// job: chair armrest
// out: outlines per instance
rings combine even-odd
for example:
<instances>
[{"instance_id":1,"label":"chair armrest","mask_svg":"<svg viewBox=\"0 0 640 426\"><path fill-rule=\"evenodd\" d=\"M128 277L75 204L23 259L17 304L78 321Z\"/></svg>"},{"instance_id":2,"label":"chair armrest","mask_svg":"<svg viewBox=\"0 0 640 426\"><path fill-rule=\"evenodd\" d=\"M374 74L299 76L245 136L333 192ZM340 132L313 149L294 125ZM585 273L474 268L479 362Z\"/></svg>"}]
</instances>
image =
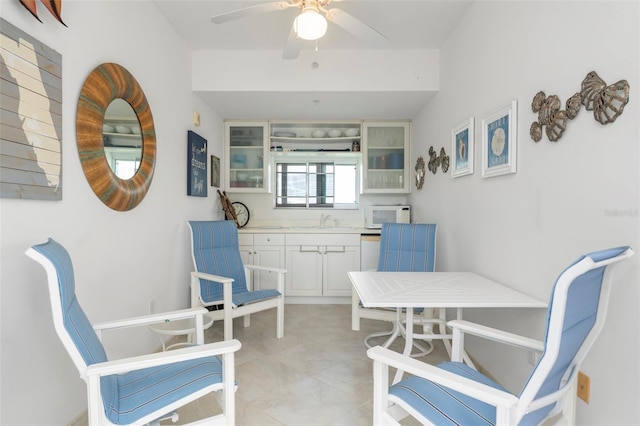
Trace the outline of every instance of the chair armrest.
<instances>
[{"instance_id":1,"label":"chair armrest","mask_svg":"<svg viewBox=\"0 0 640 426\"><path fill-rule=\"evenodd\" d=\"M177 362L236 352L240 349L241 344L238 340L234 339L225 341L195 346L164 352L156 353L110 361L89 365L85 371L86 376L104 376L114 374L119 374L134 370L169 364Z\"/></svg>"},{"instance_id":2,"label":"chair armrest","mask_svg":"<svg viewBox=\"0 0 640 426\"><path fill-rule=\"evenodd\" d=\"M249 271L258 271L273 272L278 274L277 285L277 290L284 296L284 276L287 272L287 270L282 268L269 266L265 266L249 264L245 264L244 266L246 274L249 274ZM251 280L247 279L247 283L249 284Z\"/></svg>"},{"instance_id":3,"label":"chair armrest","mask_svg":"<svg viewBox=\"0 0 640 426\"><path fill-rule=\"evenodd\" d=\"M227 283L231 283L235 280L233 278L225 277L196 271L192 271L191 274L192 277L199 278L211 281L218 282L223 284Z\"/></svg>"},{"instance_id":4,"label":"chair armrest","mask_svg":"<svg viewBox=\"0 0 640 426\"><path fill-rule=\"evenodd\" d=\"M93 325L94 330L99 331L121 328L125 328L152 324L169 320L175 320L194 317L205 314L208 312L205 308L199 307L161 313L142 316L119 320L109 321Z\"/></svg>"},{"instance_id":5,"label":"chair armrest","mask_svg":"<svg viewBox=\"0 0 640 426\"><path fill-rule=\"evenodd\" d=\"M249 264L245 264L244 267L251 270L257 270L271 272L275 272L280 274L284 274L287 273L287 270L282 268L267 266L255 265Z\"/></svg>"},{"instance_id":6,"label":"chair armrest","mask_svg":"<svg viewBox=\"0 0 640 426\"><path fill-rule=\"evenodd\" d=\"M367 350L367 356L377 362L394 367L416 376L421 377L469 396L497 407L509 408L515 406L518 400L517 397L509 393L460 376L401 354L379 346Z\"/></svg>"},{"instance_id":7,"label":"chair armrest","mask_svg":"<svg viewBox=\"0 0 640 426\"><path fill-rule=\"evenodd\" d=\"M544 351L544 343L538 340L526 337L494 328L462 320L452 320L446 324L455 330L458 330L464 333L482 337L493 341L540 352Z\"/></svg>"}]
</instances>

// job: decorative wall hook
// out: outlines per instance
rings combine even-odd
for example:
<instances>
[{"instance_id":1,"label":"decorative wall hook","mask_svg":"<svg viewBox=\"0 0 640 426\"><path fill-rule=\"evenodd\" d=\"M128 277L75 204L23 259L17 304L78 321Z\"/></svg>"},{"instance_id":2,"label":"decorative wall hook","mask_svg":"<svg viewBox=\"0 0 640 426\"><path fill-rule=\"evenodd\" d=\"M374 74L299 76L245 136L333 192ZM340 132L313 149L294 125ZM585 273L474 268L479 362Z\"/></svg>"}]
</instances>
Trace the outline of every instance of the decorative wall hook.
<instances>
[{"instance_id":1,"label":"decorative wall hook","mask_svg":"<svg viewBox=\"0 0 640 426\"><path fill-rule=\"evenodd\" d=\"M425 173L425 164L424 160L422 156L420 156L417 160L415 167L415 181L416 187L418 190L422 189L424 183Z\"/></svg>"}]
</instances>

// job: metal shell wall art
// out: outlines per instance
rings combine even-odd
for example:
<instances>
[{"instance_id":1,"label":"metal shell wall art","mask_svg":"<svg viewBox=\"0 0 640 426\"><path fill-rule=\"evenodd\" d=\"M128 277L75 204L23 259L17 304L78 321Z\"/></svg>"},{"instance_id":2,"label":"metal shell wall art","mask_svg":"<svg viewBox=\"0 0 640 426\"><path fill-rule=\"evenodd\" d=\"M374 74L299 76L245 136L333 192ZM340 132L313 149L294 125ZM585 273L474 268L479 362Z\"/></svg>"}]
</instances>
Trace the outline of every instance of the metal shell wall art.
<instances>
[{"instance_id":1,"label":"metal shell wall art","mask_svg":"<svg viewBox=\"0 0 640 426\"><path fill-rule=\"evenodd\" d=\"M448 170L450 162L450 158L446 153L444 147L441 148L439 157L433 147L432 145L429 149L429 153L430 159L427 166L429 170L435 175L439 166L442 166L442 171L446 173Z\"/></svg>"},{"instance_id":2,"label":"metal shell wall art","mask_svg":"<svg viewBox=\"0 0 640 426\"><path fill-rule=\"evenodd\" d=\"M593 110L595 119L603 125L614 122L622 113L629 99L629 83L625 80L621 80L609 86L599 77L595 71L591 71L585 78L582 83L582 89L580 93L582 98L582 103L587 110Z\"/></svg>"},{"instance_id":3,"label":"metal shell wall art","mask_svg":"<svg viewBox=\"0 0 640 426\"><path fill-rule=\"evenodd\" d=\"M442 147L440 151L440 155L441 167L442 171L445 173L449 170L450 159L448 155L447 156L444 147Z\"/></svg>"},{"instance_id":4,"label":"metal shell wall art","mask_svg":"<svg viewBox=\"0 0 640 426\"><path fill-rule=\"evenodd\" d=\"M575 94L568 99L564 110L561 109L561 103L558 97L554 95L547 97L543 91L538 92L534 97L532 103L532 111L538 113L538 120L532 123L530 129L530 135L533 141L537 142L541 140L543 128L549 140L554 142L559 140L566 129L568 120L574 120L583 104L587 110L593 110L594 118L603 125L614 122L622 113L629 100L629 84L625 79L608 86L593 70L584 79L581 86L581 91Z\"/></svg>"},{"instance_id":5,"label":"metal shell wall art","mask_svg":"<svg viewBox=\"0 0 640 426\"><path fill-rule=\"evenodd\" d=\"M561 104L560 99L554 95L547 97L544 92L540 91L534 97L532 104L532 110L538 113L538 121L531 124L530 134L533 140L538 143L542 136L542 127L546 126L545 132L550 141L557 141L562 135L566 129L567 115L564 110L560 110Z\"/></svg>"}]
</instances>

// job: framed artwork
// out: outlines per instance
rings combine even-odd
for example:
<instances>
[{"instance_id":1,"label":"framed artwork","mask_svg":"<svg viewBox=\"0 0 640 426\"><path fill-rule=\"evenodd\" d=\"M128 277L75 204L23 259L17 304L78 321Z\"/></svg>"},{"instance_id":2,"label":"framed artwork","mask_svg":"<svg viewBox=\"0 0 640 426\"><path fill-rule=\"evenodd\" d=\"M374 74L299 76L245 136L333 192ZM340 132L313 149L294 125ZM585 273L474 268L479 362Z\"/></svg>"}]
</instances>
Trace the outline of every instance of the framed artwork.
<instances>
[{"instance_id":1,"label":"framed artwork","mask_svg":"<svg viewBox=\"0 0 640 426\"><path fill-rule=\"evenodd\" d=\"M210 159L211 165L211 186L214 187L220 187L220 160L217 156L211 155Z\"/></svg>"},{"instance_id":2,"label":"framed artwork","mask_svg":"<svg viewBox=\"0 0 640 426\"><path fill-rule=\"evenodd\" d=\"M473 174L474 168L474 116L459 124L452 129L451 136L452 140L453 166L451 172L452 178Z\"/></svg>"},{"instance_id":3,"label":"framed artwork","mask_svg":"<svg viewBox=\"0 0 640 426\"><path fill-rule=\"evenodd\" d=\"M203 138L193 131L188 131L187 176L187 195L202 197L207 197L207 187L206 183L207 171L207 164L206 160L207 152L207 140Z\"/></svg>"},{"instance_id":4,"label":"framed artwork","mask_svg":"<svg viewBox=\"0 0 640 426\"><path fill-rule=\"evenodd\" d=\"M62 55L0 17L0 61L2 65L2 108L0 128L0 151L2 155L0 166L0 198L28 199L58 201L62 199L62 134L63 124L62 101L63 97L62 74Z\"/></svg>"},{"instance_id":5,"label":"framed artwork","mask_svg":"<svg viewBox=\"0 0 640 426\"><path fill-rule=\"evenodd\" d=\"M482 162L482 177L485 178L507 174L516 173L517 129L517 101L513 100L511 104L482 120L483 159Z\"/></svg>"}]
</instances>

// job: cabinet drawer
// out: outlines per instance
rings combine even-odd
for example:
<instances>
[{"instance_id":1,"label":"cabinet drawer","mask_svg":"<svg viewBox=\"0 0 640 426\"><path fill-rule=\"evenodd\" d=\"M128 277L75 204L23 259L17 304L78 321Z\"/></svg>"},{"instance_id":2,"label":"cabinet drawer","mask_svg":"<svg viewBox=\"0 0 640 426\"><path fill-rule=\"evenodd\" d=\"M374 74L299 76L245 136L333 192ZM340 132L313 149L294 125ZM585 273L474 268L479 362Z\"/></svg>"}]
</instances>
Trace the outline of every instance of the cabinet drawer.
<instances>
[{"instance_id":1,"label":"cabinet drawer","mask_svg":"<svg viewBox=\"0 0 640 426\"><path fill-rule=\"evenodd\" d=\"M286 243L288 246L295 245L321 245L344 246L360 246L360 234L286 234Z\"/></svg>"},{"instance_id":2,"label":"cabinet drawer","mask_svg":"<svg viewBox=\"0 0 640 426\"><path fill-rule=\"evenodd\" d=\"M253 244L257 246L262 246L277 245L284 246L285 242L285 238L284 234L272 234L253 234Z\"/></svg>"},{"instance_id":3,"label":"cabinet drawer","mask_svg":"<svg viewBox=\"0 0 640 426\"><path fill-rule=\"evenodd\" d=\"M238 234L239 244L241 246L253 246L254 244L254 235L252 234L248 234L240 233Z\"/></svg>"}]
</instances>

